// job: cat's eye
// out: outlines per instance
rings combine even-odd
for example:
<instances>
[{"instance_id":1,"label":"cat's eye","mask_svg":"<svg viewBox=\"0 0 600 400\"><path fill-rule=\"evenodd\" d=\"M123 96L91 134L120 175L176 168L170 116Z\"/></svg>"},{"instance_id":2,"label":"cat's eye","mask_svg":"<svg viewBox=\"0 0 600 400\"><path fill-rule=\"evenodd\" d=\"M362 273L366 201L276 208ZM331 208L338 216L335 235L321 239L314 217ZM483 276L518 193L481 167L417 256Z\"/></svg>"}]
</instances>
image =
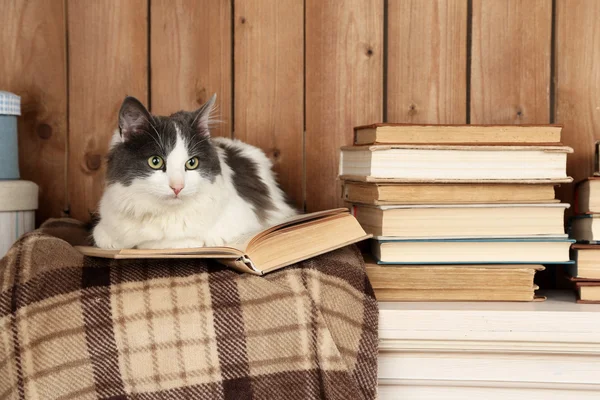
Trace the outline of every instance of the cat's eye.
<instances>
[{"instance_id":1,"label":"cat's eye","mask_svg":"<svg viewBox=\"0 0 600 400\"><path fill-rule=\"evenodd\" d=\"M199 161L198 157L193 157L187 161L185 165L186 169L191 170L198 168L199 162Z\"/></svg>"},{"instance_id":2,"label":"cat's eye","mask_svg":"<svg viewBox=\"0 0 600 400\"><path fill-rule=\"evenodd\" d=\"M154 155L155 156L151 156L147 161L149 166L152 168L157 170L163 168L164 164L164 162L162 158L160 156Z\"/></svg>"}]
</instances>

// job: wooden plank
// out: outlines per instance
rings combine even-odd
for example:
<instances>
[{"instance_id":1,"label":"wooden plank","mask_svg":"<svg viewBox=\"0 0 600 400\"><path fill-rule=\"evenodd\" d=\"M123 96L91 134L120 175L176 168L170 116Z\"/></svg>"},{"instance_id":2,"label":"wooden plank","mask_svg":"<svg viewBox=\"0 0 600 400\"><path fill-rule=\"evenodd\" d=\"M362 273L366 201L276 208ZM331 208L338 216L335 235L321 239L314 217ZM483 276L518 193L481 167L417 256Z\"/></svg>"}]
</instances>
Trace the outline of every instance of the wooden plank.
<instances>
[{"instance_id":1,"label":"wooden plank","mask_svg":"<svg viewBox=\"0 0 600 400\"><path fill-rule=\"evenodd\" d=\"M600 2L593 0L558 0L556 6L556 44L555 51L556 81L555 88L556 122L564 125L562 139L565 144L574 148L575 152L568 157L568 172L577 182L593 174L594 142L600 139L600 50ZM561 199L567 202L572 200L572 185L563 185L558 192Z\"/></svg>"},{"instance_id":2,"label":"wooden plank","mask_svg":"<svg viewBox=\"0 0 600 400\"><path fill-rule=\"evenodd\" d=\"M209 98L213 93L217 93L217 110L216 117L222 122L215 125L211 135L231 137L232 100L231 95L231 0L152 0L151 5L151 111L156 114L167 115L180 110L195 110Z\"/></svg>"},{"instance_id":3,"label":"wooden plank","mask_svg":"<svg viewBox=\"0 0 600 400\"><path fill-rule=\"evenodd\" d=\"M112 134L117 127L118 110L125 96L130 94L146 104L147 100L147 0L114 1L110 0L99 0L91 2L68 0L69 60L69 149L68 168L69 198L72 217L84 220L89 219L89 213L95 210L103 190L105 171L104 160Z\"/></svg>"},{"instance_id":4,"label":"wooden plank","mask_svg":"<svg viewBox=\"0 0 600 400\"><path fill-rule=\"evenodd\" d=\"M465 124L467 114L467 0L390 0L388 4L387 81L387 122Z\"/></svg>"},{"instance_id":5,"label":"wooden plank","mask_svg":"<svg viewBox=\"0 0 600 400\"><path fill-rule=\"evenodd\" d=\"M67 88L65 55L66 47L64 3L51 0L41 0L34 2L22 0L0 0L0 36L3 42L0 59L0 90L8 90L21 96L22 104L22 116L18 119L19 133L19 157L21 178L35 182L40 186L39 208L36 217L37 224L50 217L60 217L66 206L66 171L65 164L67 140Z\"/></svg>"},{"instance_id":6,"label":"wooden plank","mask_svg":"<svg viewBox=\"0 0 600 400\"><path fill-rule=\"evenodd\" d=\"M235 45L235 94L235 124L234 133L236 138L262 148L272 160L283 189L298 208L303 208L303 180L304 78L304 18L304 0L236 0L234 9Z\"/></svg>"},{"instance_id":7,"label":"wooden plank","mask_svg":"<svg viewBox=\"0 0 600 400\"><path fill-rule=\"evenodd\" d=\"M552 6L552 0L473 0L472 35L471 92L471 123L489 123L508 124L531 123L548 123L550 119L550 85Z\"/></svg>"},{"instance_id":8,"label":"wooden plank","mask_svg":"<svg viewBox=\"0 0 600 400\"><path fill-rule=\"evenodd\" d=\"M340 146L352 143L354 126L381 121L383 106L383 0L350 0L342 2L335 0L306 0L305 20L306 44L306 101L305 155L306 161L306 205L308 212L342 205L340 185L337 180Z\"/></svg>"}]
</instances>

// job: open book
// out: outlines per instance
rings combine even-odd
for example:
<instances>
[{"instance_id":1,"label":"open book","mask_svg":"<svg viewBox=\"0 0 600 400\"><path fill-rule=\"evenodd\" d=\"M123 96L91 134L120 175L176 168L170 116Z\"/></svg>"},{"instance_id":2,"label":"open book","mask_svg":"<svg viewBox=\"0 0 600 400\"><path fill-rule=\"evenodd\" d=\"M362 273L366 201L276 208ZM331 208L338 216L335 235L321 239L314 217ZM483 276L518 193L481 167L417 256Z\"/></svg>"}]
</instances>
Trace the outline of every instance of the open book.
<instances>
[{"instance_id":1,"label":"open book","mask_svg":"<svg viewBox=\"0 0 600 400\"><path fill-rule=\"evenodd\" d=\"M260 275L295 263L369 238L356 219L344 208L330 210L300 215L267 229L240 237L235 242L219 247L209 247L170 249L103 249L95 247L83 246L75 247L86 256L120 259L153 258L208 258L215 259L221 263L240 271Z\"/></svg>"}]
</instances>

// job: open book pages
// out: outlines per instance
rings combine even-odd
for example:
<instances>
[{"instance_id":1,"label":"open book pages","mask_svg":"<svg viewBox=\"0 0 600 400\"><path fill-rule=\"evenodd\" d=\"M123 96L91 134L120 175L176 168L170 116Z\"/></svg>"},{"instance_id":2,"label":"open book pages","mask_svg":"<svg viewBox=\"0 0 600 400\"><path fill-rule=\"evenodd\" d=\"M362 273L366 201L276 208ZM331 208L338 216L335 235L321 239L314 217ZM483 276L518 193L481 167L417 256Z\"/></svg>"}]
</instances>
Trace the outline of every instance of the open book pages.
<instances>
[{"instance_id":1,"label":"open book pages","mask_svg":"<svg viewBox=\"0 0 600 400\"><path fill-rule=\"evenodd\" d=\"M260 231L238 237L235 241L219 247L180 248L168 249L103 249L87 246L76 247L86 256L120 259L155 258L211 258L235 269L259 275L345 246L369 238L356 219L344 208L340 208L296 216L276 225Z\"/></svg>"}]
</instances>

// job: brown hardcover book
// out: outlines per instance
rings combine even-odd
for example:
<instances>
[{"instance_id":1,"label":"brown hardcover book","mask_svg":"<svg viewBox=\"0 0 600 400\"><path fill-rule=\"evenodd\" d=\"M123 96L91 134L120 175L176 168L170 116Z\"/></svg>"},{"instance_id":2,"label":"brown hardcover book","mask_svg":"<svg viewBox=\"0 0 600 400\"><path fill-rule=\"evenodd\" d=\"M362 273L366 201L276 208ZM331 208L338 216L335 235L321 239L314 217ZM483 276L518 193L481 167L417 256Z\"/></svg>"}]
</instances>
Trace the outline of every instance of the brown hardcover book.
<instances>
[{"instance_id":1,"label":"brown hardcover book","mask_svg":"<svg viewBox=\"0 0 600 400\"><path fill-rule=\"evenodd\" d=\"M566 174L566 164L567 154L573 152L572 148L560 145L546 146L517 146L495 145L480 146L452 145L416 145L407 145L347 146L341 148L340 165L340 177L345 180L360 181L421 182L453 182L470 181L493 182L520 182L558 183L573 181Z\"/></svg>"},{"instance_id":2,"label":"brown hardcover book","mask_svg":"<svg viewBox=\"0 0 600 400\"><path fill-rule=\"evenodd\" d=\"M378 265L370 255L365 255L365 261L366 271L378 301L525 301L544 300L536 297L534 292L539 288L533 283L535 272L544 270L543 265L464 265L442 266L414 265L409 266L399 265Z\"/></svg>"},{"instance_id":3,"label":"brown hardcover book","mask_svg":"<svg viewBox=\"0 0 600 400\"><path fill-rule=\"evenodd\" d=\"M429 301L433 302L440 301L490 301L505 302L515 301L528 302L536 300L535 292L538 288L536 285L526 290L516 290L464 289L440 290L405 290L383 289L374 289L376 299L383 302L390 301L400 301L405 302L414 301L425 302Z\"/></svg>"},{"instance_id":4,"label":"brown hardcover book","mask_svg":"<svg viewBox=\"0 0 600 400\"><path fill-rule=\"evenodd\" d=\"M469 143L473 144L490 143L560 143L562 126L558 125L455 125L383 123L356 127L354 141L355 145L374 144L388 144L441 143L447 144L456 143Z\"/></svg>"},{"instance_id":5,"label":"brown hardcover book","mask_svg":"<svg viewBox=\"0 0 600 400\"><path fill-rule=\"evenodd\" d=\"M379 205L392 204L458 204L481 203L548 203L559 202L555 198L554 184L540 184L536 185L526 184L485 183L433 184L420 183L410 184L392 184L343 181L342 199L352 203Z\"/></svg>"},{"instance_id":6,"label":"brown hardcover book","mask_svg":"<svg viewBox=\"0 0 600 400\"><path fill-rule=\"evenodd\" d=\"M241 237L234 243L230 243L220 247L211 247L155 250L147 249L123 249L109 250L86 246L77 247L84 255L98 257L120 259L151 258L212 258L239 271L261 275L292 264L369 238L357 221L346 208L341 208L297 216L270 228Z\"/></svg>"},{"instance_id":7,"label":"brown hardcover book","mask_svg":"<svg viewBox=\"0 0 600 400\"><path fill-rule=\"evenodd\" d=\"M378 289L417 290L442 290L469 289L473 288L493 290L530 290L533 286L534 274L545 269L542 265L446 265L442 266L420 265L378 265L370 256L365 256L366 271L373 288Z\"/></svg>"}]
</instances>

